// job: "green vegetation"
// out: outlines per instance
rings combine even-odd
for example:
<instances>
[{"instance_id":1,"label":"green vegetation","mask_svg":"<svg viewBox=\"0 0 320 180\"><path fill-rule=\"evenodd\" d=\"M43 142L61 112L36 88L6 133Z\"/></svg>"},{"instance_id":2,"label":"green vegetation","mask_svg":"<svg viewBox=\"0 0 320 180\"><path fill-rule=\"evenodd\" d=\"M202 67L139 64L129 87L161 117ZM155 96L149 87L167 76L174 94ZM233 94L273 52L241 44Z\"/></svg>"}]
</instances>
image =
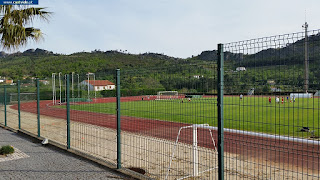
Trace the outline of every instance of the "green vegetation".
<instances>
[{"instance_id":1,"label":"green vegetation","mask_svg":"<svg viewBox=\"0 0 320 180\"><path fill-rule=\"evenodd\" d=\"M76 83L87 79L87 72L91 72L95 74L95 80L108 80L115 83L115 69L121 68L121 88L123 96L130 96L150 94L154 94L158 91L179 91L179 93L206 94L216 94L217 80L217 58L216 51L204 51L199 55L184 59L171 57L161 54L154 53L134 54L130 54L125 51L120 50L112 51L103 51L97 50L90 52L80 52L69 55L56 54L45 50L37 49L35 50L28 50L22 53L16 53L11 55L0 53L0 76L15 80L20 79L22 84L21 89L22 92L35 92L35 85L34 78L46 79L48 81L47 85L40 84L40 95L42 100L47 99L52 99L52 88L51 81L52 73L57 73L61 72L63 75L74 72L76 79L74 79L74 90L73 97L82 98L87 94L86 87L78 87ZM279 47L267 48L253 54L247 54L236 52L230 52L226 49L225 55L224 80L224 94L247 94L249 90L255 88L255 95L266 95L287 94L294 92L304 92L304 42L301 38L300 40ZM320 58L320 35L314 35L309 37L309 87L308 91L313 93L320 89L320 70L319 66ZM95 93L96 97L111 97L115 96L115 91L106 90ZM247 71L236 71L236 67L245 67ZM56 86L58 86L58 74L56 74ZM61 92L66 91L62 84ZM90 97L94 97L92 93L90 91Z\"/></svg>"},{"instance_id":2,"label":"green vegetation","mask_svg":"<svg viewBox=\"0 0 320 180\"><path fill-rule=\"evenodd\" d=\"M310 131L315 131L315 135L319 135L319 109L320 99L316 98L312 99L307 99L303 98L297 99L294 103L287 102L284 96L285 102L283 103L276 104L274 98L270 105L268 101L268 97L246 97L241 101L238 96L224 98L225 128L267 133L303 137L310 137L310 133L306 132L300 132L301 127L311 127ZM193 99L189 102L187 99L181 100L138 101L124 102L121 103L121 112L123 116L129 116L160 120L198 124L207 123L213 126L217 126L217 115L216 98L201 98L199 99ZM102 103L100 104L92 104L72 105L70 109L78 110L102 113L113 114L117 113L115 112L116 103Z\"/></svg>"},{"instance_id":3,"label":"green vegetation","mask_svg":"<svg viewBox=\"0 0 320 180\"><path fill-rule=\"evenodd\" d=\"M4 145L6 146L2 146L0 150L0 154L3 155L11 154L14 153L14 148L13 147L9 145Z\"/></svg>"}]
</instances>

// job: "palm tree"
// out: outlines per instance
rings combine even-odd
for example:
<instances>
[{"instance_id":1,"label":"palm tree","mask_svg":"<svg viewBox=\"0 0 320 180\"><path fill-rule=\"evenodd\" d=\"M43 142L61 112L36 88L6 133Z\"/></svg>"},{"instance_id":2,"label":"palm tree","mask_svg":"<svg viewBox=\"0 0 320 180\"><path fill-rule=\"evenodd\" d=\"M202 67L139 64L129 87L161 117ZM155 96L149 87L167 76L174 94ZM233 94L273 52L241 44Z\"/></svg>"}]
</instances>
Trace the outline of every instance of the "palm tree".
<instances>
[{"instance_id":1,"label":"palm tree","mask_svg":"<svg viewBox=\"0 0 320 180\"><path fill-rule=\"evenodd\" d=\"M38 41L42 38L42 34L41 30L33 27L25 27L30 23L36 18L47 21L51 13L43 10L45 8L39 8L22 6L2 5L0 8L0 31L1 39L0 41L5 49L12 50L16 49L21 46L25 45L30 40Z\"/></svg>"}]
</instances>

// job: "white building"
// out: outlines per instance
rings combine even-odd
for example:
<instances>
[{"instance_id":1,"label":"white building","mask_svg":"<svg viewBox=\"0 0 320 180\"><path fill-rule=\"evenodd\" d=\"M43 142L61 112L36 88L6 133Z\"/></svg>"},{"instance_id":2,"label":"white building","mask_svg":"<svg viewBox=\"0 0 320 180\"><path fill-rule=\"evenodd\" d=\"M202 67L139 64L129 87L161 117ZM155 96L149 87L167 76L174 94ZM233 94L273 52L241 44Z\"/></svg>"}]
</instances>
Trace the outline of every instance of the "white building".
<instances>
[{"instance_id":1,"label":"white building","mask_svg":"<svg viewBox=\"0 0 320 180\"><path fill-rule=\"evenodd\" d=\"M107 90L111 90L115 89L115 84L107 80L90 80L88 84L88 80L85 80L80 83L82 87L83 86L86 86L86 88L89 84L89 90L92 91L98 91Z\"/></svg>"},{"instance_id":2,"label":"white building","mask_svg":"<svg viewBox=\"0 0 320 180\"><path fill-rule=\"evenodd\" d=\"M199 77L203 78L203 75L193 75L194 78L199 79L201 78Z\"/></svg>"},{"instance_id":3,"label":"white building","mask_svg":"<svg viewBox=\"0 0 320 180\"><path fill-rule=\"evenodd\" d=\"M246 68L244 67L238 67L237 66L236 71L246 71Z\"/></svg>"},{"instance_id":4,"label":"white building","mask_svg":"<svg viewBox=\"0 0 320 180\"><path fill-rule=\"evenodd\" d=\"M51 83L47 80L39 80L39 82L45 85L49 85Z\"/></svg>"}]
</instances>

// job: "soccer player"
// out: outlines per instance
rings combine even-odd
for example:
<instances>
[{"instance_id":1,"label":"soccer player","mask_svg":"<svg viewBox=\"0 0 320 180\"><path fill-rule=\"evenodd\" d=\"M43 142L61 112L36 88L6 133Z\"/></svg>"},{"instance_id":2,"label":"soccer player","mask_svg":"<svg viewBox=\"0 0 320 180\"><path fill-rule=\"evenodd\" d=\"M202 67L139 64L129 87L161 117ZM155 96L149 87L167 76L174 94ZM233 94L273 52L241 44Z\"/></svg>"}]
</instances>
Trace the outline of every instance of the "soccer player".
<instances>
[{"instance_id":1,"label":"soccer player","mask_svg":"<svg viewBox=\"0 0 320 180\"><path fill-rule=\"evenodd\" d=\"M282 105L284 102L284 97L282 97Z\"/></svg>"},{"instance_id":2,"label":"soccer player","mask_svg":"<svg viewBox=\"0 0 320 180\"><path fill-rule=\"evenodd\" d=\"M276 103L279 103L280 101L279 97L276 97Z\"/></svg>"},{"instance_id":3,"label":"soccer player","mask_svg":"<svg viewBox=\"0 0 320 180\"><path fill-rule=\"evenodd\" d=\"M269 104L271 104L271 97L269 97Z\"/></svg>"},{"instance_id":4,"label":"soccer player","mask_svg":"<svg viewBox=\"0 0 320 180\"><path fill-rule=\"evenodd\" d=\"M244 99L243 98L243 95L241 93L240 95L240 100Z\"/></svg>"}]
</instances>

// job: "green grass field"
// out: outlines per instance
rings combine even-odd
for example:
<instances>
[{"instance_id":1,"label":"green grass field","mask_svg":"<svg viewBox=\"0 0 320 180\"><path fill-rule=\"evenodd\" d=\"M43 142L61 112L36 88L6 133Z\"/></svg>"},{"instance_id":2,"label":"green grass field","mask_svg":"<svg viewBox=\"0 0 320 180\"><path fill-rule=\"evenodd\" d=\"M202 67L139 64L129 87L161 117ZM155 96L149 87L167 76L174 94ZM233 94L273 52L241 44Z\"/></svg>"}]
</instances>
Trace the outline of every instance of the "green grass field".
<instances>
[{"instance_id":1,"label":"green grass field","mask_svg":"<svg viewBox=\"0 0 320 180\"><path fill-rule=\"evenodd\" d=\"M246 97L242 100L237 97L232 97L224 96L224 126L227 128L250 131L303 137L309 137L312 133L304 132L300 132L301 127L309 127L311 131L315 131L315 135L319 135L319 107L320 99L316 98L307 99L305 98L296 99L295 103L286 102L286 96L283 105L280 98L280 103L275 103L274 96L270 105L268 101L268 97ZM189 102L188 100L166 100L141 101L121 102L121 115L168 121L181 122L195 124L207 123L213 126L217 126L217 102L215 98L202 98L198 99L193 99ZM93 104L71 105L71 109L86 111L112 114L116 114L116 103L102 103L98 104Z\"/></svg>"}]
</instances>

